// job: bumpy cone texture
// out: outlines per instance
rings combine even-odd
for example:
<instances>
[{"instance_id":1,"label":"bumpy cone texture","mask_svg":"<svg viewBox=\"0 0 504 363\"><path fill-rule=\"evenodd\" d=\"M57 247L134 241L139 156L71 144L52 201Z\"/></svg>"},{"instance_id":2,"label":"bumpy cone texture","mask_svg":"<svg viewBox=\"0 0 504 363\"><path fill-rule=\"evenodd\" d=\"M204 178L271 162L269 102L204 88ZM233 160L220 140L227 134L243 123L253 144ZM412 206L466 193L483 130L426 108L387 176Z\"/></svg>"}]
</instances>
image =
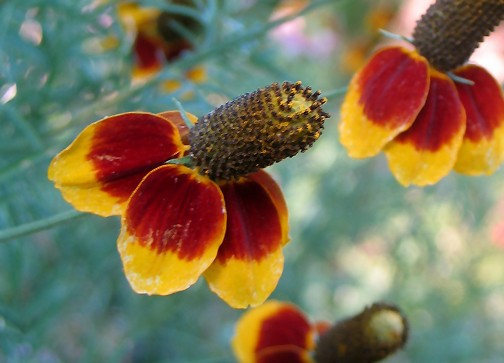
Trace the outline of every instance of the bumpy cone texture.
<instances>
[{"instance_id":1,"label":"bumpy cone texture","mask_svg":"<svg viewBox=\"0 0 504 363\"><path fill-rule=\"evenodd\" d=\"M376 303L359 314L346 320L338 322L323 334L320 337L315 350L314 360L318 363L371 363L376 362L388 356L406 344L408 333L408 322L397 307L388 304Z\"/></svg>"},{"instance_id":2,"label":"bumpy cone texture","mask_svg":"<svg viewBox=\"0 0 504 363\"><path fill-rule=\"evenodd\" d=\"M301 82L291 83L285 82L281 85L275 83L269 86L241 96L221 106L198 120L189 133L190 151L194 165L198 167L201 173L208 175L212 180L224 180L235 179L289 157L307 149L318 139L323 129L324 120L329 116L321 107L327 100L319 97L321 92L313 92L310 87L302 87Z\"/></svg>"},{"instance_id":3,"label":"bumpy cone texture","mask_svg":"<svg viewBox=\"0 0 504 363\"><path fill-rule=\"evenodd\" d=\"M431 65L441 71L450 71L464 64L482 41L504 18L504 0L437 0L418 21L413 33L413 43L421 55L428 59Z\"/></svg>"}]
</instances>

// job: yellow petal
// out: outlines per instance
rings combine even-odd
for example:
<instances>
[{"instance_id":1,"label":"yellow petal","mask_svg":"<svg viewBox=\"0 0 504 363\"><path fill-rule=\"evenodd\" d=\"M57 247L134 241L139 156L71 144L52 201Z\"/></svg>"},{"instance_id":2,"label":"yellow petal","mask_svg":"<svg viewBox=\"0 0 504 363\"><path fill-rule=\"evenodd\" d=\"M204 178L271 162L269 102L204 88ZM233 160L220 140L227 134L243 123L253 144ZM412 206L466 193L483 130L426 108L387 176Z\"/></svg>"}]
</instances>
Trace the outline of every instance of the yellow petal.
<instances>
[{"instance_id":1,"label":"yellow petal","mask_svg":"<svg viewBox=\"0 0 504 363\"><path fill-rule=\"evenodd\" d=\"M502 89L498 83L484 68L474 65L466 65L454 71L456 75L474 81L474 85L455 83L467 115L467 123L466 132L454 168L458 172L470 175L492 174L504 161L504 98Z\"/></svg>"},{"instance_id":2,"label":"yellow petal","mask_svg":"<svg viewBox=\"0 0 504 363\"><path fill-rule=\"evenodd\" d=\"M372 157L381 151L385 144L401 132L409 128L420 111L425 101L429 85L429 73L427 61L415 52L399 47L388 47L376 53L362 69L352 79L341 109L341 120L339 124L340 141L351 157L357 158Z\"/></svg>"},{"instance_id":3,"label":"yellow petal","mask_svg":"<svg viewBox=\"0 0 504 363\"><path fill-rule=\"evenodd\" d=\"M133 289L139 293L166 295L183 290L194 284L205 269L212 263L223 240L226 227L226 216L223 197L219 187L209 179L184 166L176 165L164 165L154 170L146 176L129 200L127 209L123 216L121 233L118 239L118 247L123 263L125 273Z\"/></svg>"},{"instance_id":4,"label":"yellow petal","mask_svg":"<svg viewBox=\"0 0 504 363\"><path fill-rule=\"evenodd\" d=\"M284 198L275 200L273 189L269 183L264 183L260 176L255 179L247 177L239 180L227 182L220 185L225 200L228 219L226 233L216 259L204 274L212 291L234 308L245 308L250 305L255 306L265 301L275 288L282 273L284 260L281 247L285 244L286 232L282 223L287 221L281 214L283 210L280 203Z\"/></svg>"},{"instance_id":5,"label":"yellow petal","mask_svg":"<svg viewBox=\"0 0 504 363\"><path fill-rule=\"evenodd\" d=\"M302 312L294 305L277 301L269 301L258 307L250 310L243 315L237 323L235 335L232 341L233 350L240 363L276 363L280 362L299 363L308 363L313 362L310 354L315 345L315 332L313 327Z\"/></svg>"},{"instance_id":6,"label":"yellow petal","mask_svg":"<svg viewBox=\"0 0 504 363\"><path fill-rule=\"evenodd\" d=\"M399 182L405 186L412 184L422 186L436 183L450 172L456 160L465 130L466 120L465 112L459 98L454 84L448 76L432 69L429 93L425 105L412 126L406 131L399 135L385 147L384 151L387 157L391 171Z\"/></svg>"}]
</instances>

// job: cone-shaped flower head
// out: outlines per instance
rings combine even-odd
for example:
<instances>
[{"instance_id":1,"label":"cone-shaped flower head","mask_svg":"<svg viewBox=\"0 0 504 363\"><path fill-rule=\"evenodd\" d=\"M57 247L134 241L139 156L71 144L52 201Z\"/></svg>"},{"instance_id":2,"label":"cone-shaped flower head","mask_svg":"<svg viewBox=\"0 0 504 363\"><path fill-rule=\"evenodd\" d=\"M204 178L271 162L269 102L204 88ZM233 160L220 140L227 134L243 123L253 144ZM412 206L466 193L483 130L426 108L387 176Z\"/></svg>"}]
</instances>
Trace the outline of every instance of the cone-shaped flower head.
<instances>
[{"instance_id":1,"label":"cone-shaped flower head","mask_svg":"<svg viewBox=\"0 0 504 363\"><path fill-rule=\"evenodd\" d=\"M379 50L353 78L341 109L340 139L350 156L358 158L371 157L383 150L387 157L391 171L399 182L406 186L411 184L426 185L435 183L448 174L452 169L468 175L492 174L504 161L504 99L501 87L485 69L476 65L465 64L474 50L483 39L504 17L504 2L500 0L437 0L419 20L413 34L414 50L393 46Z\"/></svg>"},{"instance_id":2,"label":"cone-shaped flower head","mask_svg":"<svg viewBox=\"0 0 504 363\"><path fill-rule=\"evenodd\" d=\"M202 172L213 179L232 179L268 166L285 158L290 157L310 147L320 137L324 120L328 115L320 108L327 100L319 99L320 93L312 91L309 87L303 88L300 82L293 83L285 82L281 85L275 84L244 95L222 106L200 119L190 132L191 155Z\"/></svg>"},{"instance_id":3,"label":"cone-shaped flower head","mask_svg":"<svg viewBox=\"0 0 504 363\"><path fill-rule=\"evenodd\" d=\"M288 241L288 222L287 209L280 187L262 168L307 148L319 137L326 115L320 107L325 101L299 83L284 83L281 87L275 84L234 100L199 120L191 114L186 116L196 124L190 132L179 112L170 111L159 114L136 112L120 114L105 118L86 127L69 146L52 160L47 176L76 209L104 216L120 215L122 227L117 243L126 276L133 289L140 293L166 295L189 288L203 273L212 290L230 305L237 308L261 304L275 288L283 268L282 248ZM260 117L256 110L261 107L269 110ZM260 155L255 155L258 145L262 145ZM250 115L251 121L246 120L245 115Z\"/></svg>"}]
</instances>

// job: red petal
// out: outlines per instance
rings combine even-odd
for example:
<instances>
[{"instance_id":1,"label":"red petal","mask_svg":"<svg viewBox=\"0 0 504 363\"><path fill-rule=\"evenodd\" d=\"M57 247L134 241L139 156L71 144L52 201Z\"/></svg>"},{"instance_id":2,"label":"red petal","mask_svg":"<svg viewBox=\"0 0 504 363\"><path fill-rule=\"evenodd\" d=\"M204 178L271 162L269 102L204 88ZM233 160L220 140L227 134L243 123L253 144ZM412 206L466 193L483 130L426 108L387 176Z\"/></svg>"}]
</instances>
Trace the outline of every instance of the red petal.
<instances>
[{"instance_id":1,"label":"red petal","mask_svg":"<svg viewBox=\"0 0 504 363\"><path fill-rule=\"evenodd\" d=\"M463 143L460 150L455 168L458 172L472 175L491 174L499 167L504 160L504 98L501 87L497 82L484 68L474 65L466 65L456 70L455 75L474 81L474 85L468 85L457 82L456 86L467 115L467 125Z\"/></svg>"},{"instance_id":2,"label":"red petal","mask_svg":"<svg viewBox=\"0 0 504 363\"><path fill-rule=\"evenodd\" d=\"M409 128L420 111L425 101L429 87L429 71L427 61L415 52L399 47L388 47L377 52L369 61L364 68L355 75L351 82L341 110L341 120L339 125L340 139L351 157L367 157L376 155L383 147L389 141L401 132Z\"/></svg>"},{"instance_id":3,"label":"red petal","mask_svg":"<svg viewBox=\"0 0 504 363\"><path fill-rule=\"evenodd\" d=\"M282 229L282 238L283 244L286 244L289 240L288 232L289 228L288 223L288 211L286 202L283 196L282 190L273 178L269 174L262 170L256 172L248 175L247 178L251 179L261 185L263 189L267 192L275 205L280 217Z\"/></svg>"},{"instance_id":4,"label":"red petal","mask_svg":"<svg viewBox=\"0 0 504 363\"><path fill-rule=\"evenodd\" d=\"M257 182L244 177L240 182L229 182L220 186L224 196L228 218L228 225L225 238L218 255L219 261L225 262L229 259L255 260L259 261L271 252L276 250L282 243L282 233L278 210L268 192Z\"/></svg>"},{"instance_id":5,"label":"red petal","mask_svg":"<svg viewBox=\"0 0 504 363\"><path fill-rule=\"evenodd\" d=\"M242 316L237 325L235 337L232 342L233 349L240 362L269 363L304 363L313 362L310 356L310 351L315 347L314 330L302 312L293 305L275 301L269 301L257 308L251 310Z\"/></svg>"},{"instance_id":6,"label":"red petal","mask_svg":"<svg viewBox=\"0 0 504 363\"><path fill-rule=\"evenodd\" d=\"M138 33L133 46L135 58L135 66L137 71L145 74L154 73L160 70L162 67L164 59L164 54L163 50L157 43L147 36L141 33Z\"/></svg>"},{"instance_id":7,"label":"red petal","mask_svg":"<svg viewBox=\"0 0 504 363\"><path fill-rule=\"evenodd\" d=\"M410 184L423 185L435 183L448 174L453 167L460 147L465 129L465 113L454 84L449 77L435 70L431 70L431 79L428 97L424 106L414 123L409 129L396 137L384 150L387 156L391 170L400 183L406 186Z\"/></svg>"},{"instance_id":8,"label":"red petal","mask_svg":"<svg viewBox=\"0 0 504 363\"><path fill-rule=\"evenodd\" d=\"M134 290L140 292L165 295L185 289L195 282L201 274L214 260L225 233L226 219L223 196L218 186L207 178L184 166L166 165L158 168L148 174L130 198L126 212L123 217L121 234L118 240L118 247L123 261L125 272Z\"/></svg>"},{"instance_id":9,"label":"red petal","mask_svg":"<svg viewBox=\"0 0 504 363\"><path fill-rule=\"evenodd\" d=\"M238 308L261 304L269 296L276 286L283 269L283 260L282 247L284 243L284 228L282 224L284 220L279 209L273 200L269 189L264 188L262 184L249 178L243 178L237 182L226 182L220 186L224 196L228 218L226 233L224 241L219 250L216 260L204 274L212 290L233 307Z\"/></svg>"},{"instance_id":10,"label":"red petal","mask_svg":"<svg viewBox=\"0 0 504 363\"><path fill-rule=\"evenodd\" d=\"M72 204L77 209L103 215L120 214L126 201L142 179L147 173L167 160L181 155L187 147L182 144L176 127L165 119L156 115L147 113L125 113L106 118L90 125L83 130L72 144L54 158L50 166L48 176L62 192L66 200Z\"/></svg>"},{"instance_id":11,"label":"red petal","mask_svg":"<svg viewBox=\"0 0 504 363\"><path fill-rule=\"evenodd\" d=\"M91 148L87 157L93 164L99 181L106 184L102 189L113 195L129 197L140 180L150 171L170 159L178 157L185 148L182 144L176 127L165 119L156 115L147 113L126 113L106 118L97 128L93 136ZM129 178L130 182L125 184L125 178Z\"/></svg>"}]
</instances>

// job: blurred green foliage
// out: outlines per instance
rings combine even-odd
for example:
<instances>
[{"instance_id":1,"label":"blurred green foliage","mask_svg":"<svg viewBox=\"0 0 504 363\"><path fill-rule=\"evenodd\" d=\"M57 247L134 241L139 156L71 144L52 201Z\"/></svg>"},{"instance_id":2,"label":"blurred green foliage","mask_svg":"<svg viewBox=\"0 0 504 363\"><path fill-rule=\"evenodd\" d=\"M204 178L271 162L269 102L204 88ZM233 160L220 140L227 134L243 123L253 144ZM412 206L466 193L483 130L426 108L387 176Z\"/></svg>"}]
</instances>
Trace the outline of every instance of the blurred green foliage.
<instances>
[{"instance_id":1,"label":"blurred green foliage","mask_svg":"<svg viewBox=\"0 0 504 363\"><path fill-rule=\"evenodd\" d=\"M490 177L474 178L451 175L434 187L404 189L393 180L382 157L367 161L350 160L337 142L336 126L341 95L349 76L339 68L342 53L336 45L364 31L363 14L378 4L373 1L312 1L303 14L307 32L316 40L326 30L343 35L321 44L321 54L313 50L292 55L272 34L293 15L273 21L271 14L281 1L194 1L204 30L193 50L165 68L160 75L144 84L131 84L131 43L118 22L114 3L83 0L0 1L0 236L20 235L0 243L0 362L18 363L91 362L153 363L234 361L229 344L239 312L231 309L209 291L201 281L187 291L167 297L150 297L133 294L124 277L115 244L119 228L119 219L74 214L45 176L49 160L70 142L84 126L104 116L130 110L157 112L174 108L173 97L181 100L186 110L199 116L226 100L276 81L300 79L306 84L332 94L326 109L333 115L321 140L308 152L269 168L284 189L290 213L291 243L286 247L286 268L273 298L291 301L300 305L314 319L336 320L359 311L366 305L381 299L399 305L410 319L411 337L406 349L388 360L392 362L425 362L498 363L504 355L504 246L490 239L491 229L502 223L503 171ZM197 85L183 77L184 72L196 65L205 66L209 80ZM178 79L183 85L174 93L163 92L159 86L166 79ZM111 37L119 39L117 48L100 50L100 41ZM138 3L170 8L165 1L146 0ZM27 233L34 222L39 224L33 233ZM402 2L388 1L394 8Z\"/></svg>"}]
</instances>

